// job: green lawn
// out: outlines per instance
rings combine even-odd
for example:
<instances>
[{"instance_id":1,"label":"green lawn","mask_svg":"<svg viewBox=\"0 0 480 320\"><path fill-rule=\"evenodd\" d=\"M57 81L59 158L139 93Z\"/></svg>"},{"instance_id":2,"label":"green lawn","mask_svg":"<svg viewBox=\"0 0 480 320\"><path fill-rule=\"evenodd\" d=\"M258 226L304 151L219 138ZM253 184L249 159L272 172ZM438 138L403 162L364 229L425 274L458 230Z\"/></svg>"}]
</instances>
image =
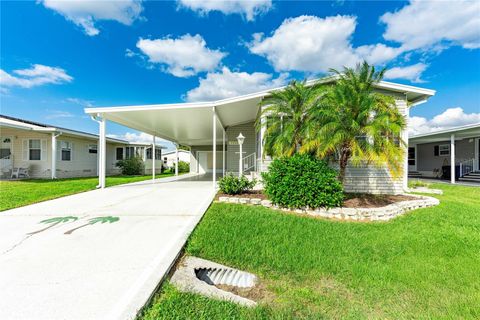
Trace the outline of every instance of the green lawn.
<instances>
[{"instance_id":1,"label":"green lawn","mask_svg":"<svg viewBox=\"0 0 480 320\"><path fill-rule=\"evenodd\" d=\"M480 318L480 188L435 184L431 186L445 190L439 206L415 211L386 223L337 222L294 215L259 207L214 203L188 241L186 253L256 273L267 288L267 294L258 307L249 309L227 302L216 301L193 294L180 293L167 281L139 319L296 319L300 318L317 319L471 319Z\"/></svg>"},{"instance_id":2,"label":"green lawn","mask_svg":"<svg viewBox=\"0 0 480 320\"><path fill-rule=\"evenodd\" d=\"M64 196L95 189L98 183L98 177L76 178L51 180L45 179L37 179L13 181L0 181L0 211L35 203ZM151 179L151 175L143 176L114 176L106 177L106 183L107 187L122 184ZM172 176L172 173L157 175L158 178Z\"/></svg>"}]
</instances>

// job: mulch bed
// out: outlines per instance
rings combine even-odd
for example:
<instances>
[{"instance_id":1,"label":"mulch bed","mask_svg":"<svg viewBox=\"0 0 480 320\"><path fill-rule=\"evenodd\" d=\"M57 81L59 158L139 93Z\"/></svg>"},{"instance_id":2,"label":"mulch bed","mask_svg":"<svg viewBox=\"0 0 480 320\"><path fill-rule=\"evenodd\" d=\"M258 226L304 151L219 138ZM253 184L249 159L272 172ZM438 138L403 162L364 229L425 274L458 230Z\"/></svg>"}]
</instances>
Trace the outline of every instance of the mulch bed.
<instances>
[{"instance_id":1,"label":"mulch bed","mask_svg":"<svg viewBox=\"0 0 480 320\"><path fill-rule=\"evenodd\" d=\"M417 200L417 198L411 196L403 195L383 195L361 194L346 194L346 199L343 204L343 207L348 208L374 208L386 206L393 203L404 201L413 200Z\"/></svg>"},{"instance_id":2,"label":"mulch bed","mask_svg":"<svg viewBox=\"0 0 480 320\"><path fill-rule=\"evenodd\" d=\"M417 198L411 196L405 195L384 195L362 194L352 194L346 193L346 199L344 202L342 207L349 208L374 208L386 206L393 203L404 201L412 200L416 200ZM237 195L230 195L221 193L221 192L217 194L215 200L219 201L219 197L251 198L258 198L262 200L268 200L267 196L260 190L253 190L246 193L241 194Z\"/></svg>"},{"instance_id":3,"label":"mulch bed","mask_svg":"<svg viewBox=\"0 0 480 320\"><path fill-rule=\"evenodd\" d=\"M220 192L216 194L215 200L219 201L219 197L226 197L245 198L258 198L262 200L266 200L268 199L266 195L264 194L262 190L252 190L245 193L240 194L236 195L231 195L225 194Z\"/></svg>"}]
</instances>

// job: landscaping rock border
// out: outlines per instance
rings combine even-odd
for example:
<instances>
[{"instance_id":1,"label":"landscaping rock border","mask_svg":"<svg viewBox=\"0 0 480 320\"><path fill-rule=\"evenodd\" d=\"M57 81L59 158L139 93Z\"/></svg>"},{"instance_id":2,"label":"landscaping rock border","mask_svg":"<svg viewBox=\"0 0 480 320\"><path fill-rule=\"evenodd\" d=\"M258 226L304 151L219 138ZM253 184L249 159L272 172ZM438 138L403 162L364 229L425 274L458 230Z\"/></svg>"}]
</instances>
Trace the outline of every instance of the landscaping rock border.
<instances>
[{"instance_id":1,"label":"landscaping rock border","mask_svg":"<svg viewBox=\"0 0 480 320\"><path fill-rule=\"evenodd\" d=\"M284 211L292 212L331 219L349 220L356 221L387 221L412 210L434 206L438 205L440 203L438 199L432 197L408 194L411 197L418 198L415 200L410 200L397 202L383 207L373 208L343 208L345 207L327 209L323 208L313 209L299 209L293 210L286 208L281 208L272 204L270 200L263 200L254 198L220 197L218 202L223 202L243 204L260 205L270 208L277 209Z\"/></svg>"}]
</instances>

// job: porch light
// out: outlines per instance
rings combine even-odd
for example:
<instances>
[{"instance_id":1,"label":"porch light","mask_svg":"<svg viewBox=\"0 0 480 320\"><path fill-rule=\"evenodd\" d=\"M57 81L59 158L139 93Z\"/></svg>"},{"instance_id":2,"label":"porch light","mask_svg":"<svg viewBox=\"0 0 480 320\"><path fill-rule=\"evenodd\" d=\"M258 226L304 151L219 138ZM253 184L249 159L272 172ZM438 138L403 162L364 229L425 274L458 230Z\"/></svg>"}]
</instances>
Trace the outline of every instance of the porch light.
<instances>
[{"instance_id":1,"label":"porch light","mask_svg":"<svg viewBox=\"0 0 480 320\"><path fill-rule=\"evenodd\" d=\"M241 132L237 137L238 144L241 146L242 144L243 146L243 143L245 139L245 138L242 134Z\"/></svg>"}]
</instances>

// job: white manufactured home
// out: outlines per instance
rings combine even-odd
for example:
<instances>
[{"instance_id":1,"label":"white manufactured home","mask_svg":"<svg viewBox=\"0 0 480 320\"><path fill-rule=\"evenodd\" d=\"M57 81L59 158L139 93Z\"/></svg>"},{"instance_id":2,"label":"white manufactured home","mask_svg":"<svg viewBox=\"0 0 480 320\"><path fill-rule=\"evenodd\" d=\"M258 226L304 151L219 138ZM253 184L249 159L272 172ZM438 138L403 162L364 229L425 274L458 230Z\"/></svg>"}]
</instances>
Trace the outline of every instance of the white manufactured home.
<instances>
[{"instance_id":1,"label":"white manufactured home","mask_svg":"<svg viewBox=\"0 0 480 320\"><path fill-rule=\"evenodd\" d=\"M207 102L91 108L86 108L85 112L100 121L100 139L105 139L105 122L110 121L183 145L190 146L191 152L190 169L192 173L211 173L213 186L216 186L217 175L223 175L229 172L236 173L254 174L267 170L271 159L264 153L263 146L264 130L257 130L254 123L266 120L260 118L261 111L258 103L271 92L283 88L277 88L228 99ZM345 188L348 192L401 193L407 188L407 157L405 156L403 176L393 179L385 167L369 165L347 168L347 172ZM436 91L383 81L376 85L376 90L395 98L397 107L407 120L410 108L423 102L435 94ZM241 150L237 138L241 133L244 138ZM408 145L408 134L406 129L402 138Z\"/></svg>"},{"instance_id":2,"label":"white manufactured home","mask_svg":"<svg viewBox=\"0 0 480 320\"><path fill-rule=\"evenodd\" d=\"M191 154L189 150L177 149L179 150L174 150L162 152L162 156L163 164L164 167L172 168L175 167L176 160L185 162L190 163L191 158Z\"/></svg>"},{"instance_id":3,"label":"white manufactured home","mask_svg":"<svg viewBox=\"0 0 480 320\"><path fill-rule=\"evenodd\" d=\"M0 115L0 177L4 179L19 178L61 178L98 176L98 143L99 137L96 135L12 117ZM150 174L152 170L152 144L131 143L127 141L107 137L105 156L106 175L113 175L120 174L120 170L116 165L117 161L129 158L135 155L143 159L146 174ZM156 146L156 173L161 171L161 146Z\"/></svg>"}]
</instances>

